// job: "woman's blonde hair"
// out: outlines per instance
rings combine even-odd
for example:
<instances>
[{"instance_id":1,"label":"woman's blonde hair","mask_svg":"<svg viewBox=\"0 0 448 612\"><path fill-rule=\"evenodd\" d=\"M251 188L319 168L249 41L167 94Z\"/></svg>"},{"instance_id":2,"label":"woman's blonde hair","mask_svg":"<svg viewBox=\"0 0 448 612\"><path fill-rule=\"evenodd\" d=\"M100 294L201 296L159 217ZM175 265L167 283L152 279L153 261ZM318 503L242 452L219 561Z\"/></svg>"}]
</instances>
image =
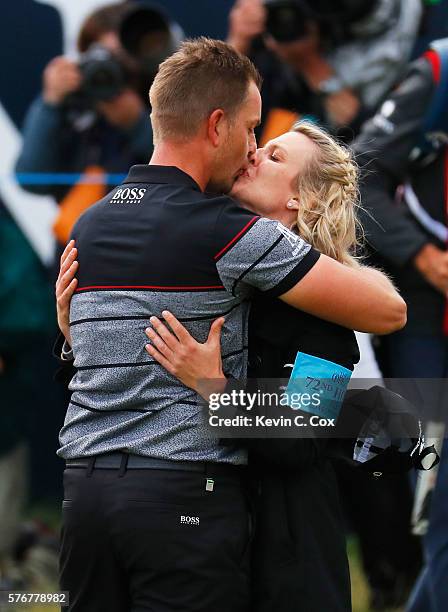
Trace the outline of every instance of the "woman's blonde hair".
<instances>
[{"instance_id":1,"label":"woman's blonde hair","mask_svg":"<svg viewBox=\"0 0 448 612\"><path fill-rule=\"evenodd\" d=\"M341 145L324 130L312 123L305 121L300 121L293 126L291 131L302 134L307 137L316 145L315 153L305 169L297 178L297 187L300 205L297 216L296 229L299 235L322 253L344 264L357 267L360 261L355 252L359 244L359 233L363 231L356 215L359 197L358 188L358 170L351 153L345 146Z\"/></svg>"}]
</instances>

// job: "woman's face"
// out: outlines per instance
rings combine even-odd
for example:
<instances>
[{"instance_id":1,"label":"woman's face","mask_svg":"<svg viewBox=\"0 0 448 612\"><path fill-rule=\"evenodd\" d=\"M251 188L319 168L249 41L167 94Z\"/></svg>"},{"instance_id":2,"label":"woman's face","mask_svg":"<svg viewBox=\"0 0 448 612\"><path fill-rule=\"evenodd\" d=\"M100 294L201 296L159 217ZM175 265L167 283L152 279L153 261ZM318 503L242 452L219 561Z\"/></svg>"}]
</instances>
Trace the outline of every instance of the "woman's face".
<instances>
[{"instance_id":1,"label":"woman's face","mask_svg":"<svg viewBox=\"0 0 448 612\"><path fill-rule=\"evenodd\" d=\"M244 207L265 217L281 221L286 226L291 226L297 218L297 210L300 196L297 192L296 181L298 176L306 167L311 158L315 154L316 146L309 138L300 133L294 132L288 132L270 141L262 148L257 150L254 162L245 173L241 175L235 183L230 194L239 200Z\"/></svg>"}]
</instances>

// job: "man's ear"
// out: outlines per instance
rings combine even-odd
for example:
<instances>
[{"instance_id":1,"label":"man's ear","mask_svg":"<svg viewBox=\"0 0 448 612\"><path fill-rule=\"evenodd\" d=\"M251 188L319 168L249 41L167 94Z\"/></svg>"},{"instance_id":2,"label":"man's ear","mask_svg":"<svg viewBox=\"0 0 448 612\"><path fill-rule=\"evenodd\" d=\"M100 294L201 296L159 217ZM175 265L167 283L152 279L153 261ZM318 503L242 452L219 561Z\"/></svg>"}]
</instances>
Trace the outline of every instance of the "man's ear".
<instances>
[{"instance_id":1,"label":"man's ear","mask_svg":"<svg viewBox=\"0 0 448 612\"><path fill-rule=\"evenodd\" d=\"M221 109L215 109L208 118L207 134L210 141L212 145L216 147L223 142L222 141L225 134L226 122L225 112Z\"/></svg>"}]
</instances>

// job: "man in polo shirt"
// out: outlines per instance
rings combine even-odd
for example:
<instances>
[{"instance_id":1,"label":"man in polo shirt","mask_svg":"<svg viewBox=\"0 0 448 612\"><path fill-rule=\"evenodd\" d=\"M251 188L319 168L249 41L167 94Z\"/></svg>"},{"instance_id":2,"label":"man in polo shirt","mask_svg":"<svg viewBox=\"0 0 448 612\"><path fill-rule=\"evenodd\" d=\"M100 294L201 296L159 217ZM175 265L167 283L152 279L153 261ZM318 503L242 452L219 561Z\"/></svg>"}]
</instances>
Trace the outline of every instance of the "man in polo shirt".
<instances>
[{"instance_id":1,"label":"man in polo shirt","mask_svg":"<svg viewBox=\"0 0 448 612\"><path fill-rule=\"evenodd\" d=\"M205 430L195 394L167 373L145 352L145 331L149 318L169 307L198 340L206 340L212 321L223 315L227 318L221 339L225 371L237 379L246 376L248 300L255 289L264 291L324 318L366 331L389 332L405 324L405 305L387 280L377 272L359 273L319 254L300 238L291 238L283 226L242 209L231 198L216 194L228 191L255 151L254 129L260 118L259 76L250 61L222 42L200 39L184 43L179 50L162 64L150 91L155 150L149 166L134 166L123 184L86 212L77 223L73 234L77 247L64 260L57 289L61 328L72 347L77 371L71 383L72 397L61 434L59 455L67 461L61 555L61 589L70 591L72 611L241 612L249 609L248 557L250 534L244 483L245 452L220 446ZM74 283L67 284L77 265L72 261L78 255L77 289L71 303L69 329L64 316Z\"/></svg>"}]
</instances>

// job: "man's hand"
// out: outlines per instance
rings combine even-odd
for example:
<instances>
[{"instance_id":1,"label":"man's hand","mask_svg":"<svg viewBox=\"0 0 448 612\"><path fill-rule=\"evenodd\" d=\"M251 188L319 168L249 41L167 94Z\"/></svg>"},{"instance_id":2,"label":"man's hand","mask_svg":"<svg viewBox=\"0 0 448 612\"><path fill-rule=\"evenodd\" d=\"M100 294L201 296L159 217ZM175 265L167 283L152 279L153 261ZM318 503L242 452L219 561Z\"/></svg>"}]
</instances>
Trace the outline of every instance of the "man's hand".
<instances>
[{"instance_id":1,"label":"man's hand","mask_svg":"<svg viewBox=\"0 0 448 612\"><path fill-rule=\"evenodd\" d=\"M76 260L77 250L74 246L76 241L71 240L66 247L61 257L60 264L60 269L56 285L57 318L59 327L69 345L71 346L71 342L69 322L70 305L71 299L77 285L77 279L74 277L78 268L78 263Z\"/></svg>"},{"instance_id":2,"label":"man's hand","mask_svg":"<svg viewBox=\"0 0 448 612\"><path fill-rule=\"evenodd\" d=\"M144 110L144 106L143 102L136 92L130 89L126 89L111 100L98 102L97 109L111 125L123 129L130 129L136 124Z\"/></svg>"},{"instance_id":3,"label":"man's hand","mask_svg":"<svg viewBox=\"0 0 448 612\"><path fill-rule=\"evenodd\" d=\"M43 100L49 104L59 105L67 95L79 89L82 81L82 76L78 67L75 63L63 56L59 56L50 61L46 67L43 74Z\"/></svg>"},{"instance_id":4,"label":"man's hand","mask_svg":"<svg viewBox=\"0 0 448 612\"><path fill-rule=\"evenodd\" d=\"M442 250L431 244L427 244L422 248L414 259L414 265L431 285L445 295L448 291L448 252Z\"/></svg>"},{"instance_id":5,"label":"man's hand","mask_svg":"<svg viewBox=\"0 0 448 612\"><path fill-rule=\"evenodd\" d=\"M234 5L230 13L229 20L229 31L227 41L232 46L241 53L248 54L253 38L263 33L265 29L266 15L266 10L263 4L262 0L237 0Z\"/></svg>"}]
</instances>

